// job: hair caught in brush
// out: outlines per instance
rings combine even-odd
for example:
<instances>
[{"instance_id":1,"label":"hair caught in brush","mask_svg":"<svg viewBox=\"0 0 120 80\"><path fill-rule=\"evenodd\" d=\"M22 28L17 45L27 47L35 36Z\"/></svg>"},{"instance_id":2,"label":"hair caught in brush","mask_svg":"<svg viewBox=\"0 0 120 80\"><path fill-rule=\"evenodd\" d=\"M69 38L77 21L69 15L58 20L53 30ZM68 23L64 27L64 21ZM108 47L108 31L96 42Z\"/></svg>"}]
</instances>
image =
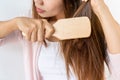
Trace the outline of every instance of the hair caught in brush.
<instances>
[{"instance_id":1,"label":"hair caught in brush","mask_svg":"<svg viewBox=\"0 0 120 80\"><path fill-rule=\"evenodd\" d=\"M70 76L69 75L71 70L70 69L71 67L74 72L78 80L104 80L104 61L108 66L108 56L106 50L106 46L105 37L102 29L101 24L98 18L92 10L91 8L90 1L90 0L87 2L83 2L80 0L64 0L65 9L65 13L67 18L70 17L75 17L86 16L90 19L91 23L92 32L90 37L89 38L77 39L61 41L60 43L61 45L62 54L65 60L66 67L68 79L69 79ZM80 7L78 6L81 5ZM74 25L73 26L74 28Z\"/></svg>"}]
</instances>

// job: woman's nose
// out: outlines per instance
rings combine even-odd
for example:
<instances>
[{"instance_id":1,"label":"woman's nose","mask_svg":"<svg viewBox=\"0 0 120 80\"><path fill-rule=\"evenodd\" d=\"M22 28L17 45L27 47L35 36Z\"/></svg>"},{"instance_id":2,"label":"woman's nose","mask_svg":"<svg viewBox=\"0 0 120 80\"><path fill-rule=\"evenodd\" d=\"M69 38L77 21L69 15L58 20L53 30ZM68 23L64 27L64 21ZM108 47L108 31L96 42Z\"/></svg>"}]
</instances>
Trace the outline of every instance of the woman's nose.
<instances>
[{"instance_id":1,"label":"woman's nose","mask_svg":"<svg viewBox=\"0 0 120 80\"><path fill-rule=\"evenodd\" d=\"M43 5L43 0L33 0L38 4Z\"/></svg>"}]
</instances>

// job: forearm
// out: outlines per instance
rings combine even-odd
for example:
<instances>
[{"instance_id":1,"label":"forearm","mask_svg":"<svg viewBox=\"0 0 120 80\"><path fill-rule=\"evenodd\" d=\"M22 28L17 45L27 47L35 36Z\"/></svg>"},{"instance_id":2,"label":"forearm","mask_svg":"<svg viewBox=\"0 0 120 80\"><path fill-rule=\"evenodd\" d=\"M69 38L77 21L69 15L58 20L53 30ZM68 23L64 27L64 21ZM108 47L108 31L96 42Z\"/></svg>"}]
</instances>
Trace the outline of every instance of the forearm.
<instances>
[{"instance_id":1,"label":"forearm","mask_svg":"<svg viewBox=\"0 0 120 80\"><path fill-rule=\"evenodd\" d=\"M109 51L112 53L120 53L120 26L119 25L115 20L109 10L107 6L104 4L105 5L100 8L99 9L99 13L97 14L99 19L100 19L100 21L102 25L102 26L106 39Z\"/></svg>"},{"instance_id":2,"label":"forearm","mask_svg":"<svg viewBox=\"0 0 120 80\"><path fill-rule=\"evenodd\" d=\"M12 20L4 21L0 21L0 38L2 38L6 36L12 32L18 29L16 23L16 19L10 19Z\"/></svg>"}]
</instances>

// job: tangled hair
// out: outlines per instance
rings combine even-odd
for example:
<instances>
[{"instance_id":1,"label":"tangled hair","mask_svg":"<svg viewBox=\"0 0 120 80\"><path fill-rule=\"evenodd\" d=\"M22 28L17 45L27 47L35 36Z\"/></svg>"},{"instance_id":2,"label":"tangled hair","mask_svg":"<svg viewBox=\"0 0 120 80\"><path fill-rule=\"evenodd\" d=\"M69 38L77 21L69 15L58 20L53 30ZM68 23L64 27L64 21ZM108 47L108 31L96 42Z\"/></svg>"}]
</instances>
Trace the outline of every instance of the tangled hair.
<instances>
[{"instance_id":1,"label":"tangled hair","mask_svg":"<svg viewBox=\"0 0 120 80\"><path fill-rule=\"evenodd\" d=\"M90 37L87 38L77 39L68 40L60 41L61 48L62 54L65 60L66 68L68 78L69 80L70 75L71 67L78 80L104 80L104 61L108 66L108 56L106 50L106 46L105 37L102 29L101 24L98 18L93 11L90 4L90 0L89 0L86 2L82 2L82 0L63 0L65 7L65 12L66 18L75 17L86 16L90 19L91 23L92 32ZM38 14L37 16L37 13L34 8L35 8L34 3L33 5L33 17L36 18L40 18Z\"/></svg>"}]
</instances>

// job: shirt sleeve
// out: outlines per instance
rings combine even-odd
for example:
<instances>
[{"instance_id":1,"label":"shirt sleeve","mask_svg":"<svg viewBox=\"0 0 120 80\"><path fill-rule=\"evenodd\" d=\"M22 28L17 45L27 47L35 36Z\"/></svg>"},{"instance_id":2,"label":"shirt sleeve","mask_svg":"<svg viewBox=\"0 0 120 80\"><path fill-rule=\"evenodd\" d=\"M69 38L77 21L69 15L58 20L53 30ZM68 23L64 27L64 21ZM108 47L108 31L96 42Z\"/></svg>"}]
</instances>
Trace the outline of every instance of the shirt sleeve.
<instances>
[{"instance_id":1,"label":"shirt sleeve","mask_svg":"<svg viewBox=\"0 0 120 80\"><path fill-rule=\"evenodd\" d=\"M112 80L120 80L120 53L116 54L109 54L111 53L108 54L110 59L110 64L111 76Z\"/></svg>"},{"instance_id":2,"label":"shirt sleeve","mask_svg":"<svg viewBox=\"0 0 120 80\"><path fill-rule=\"evenodd\" d=\"M0 46L3 45L5 38L0 38Z\"/></svg>"},{"instance_id":3,"label":"shirt sleeve","mask_svg":"<svg viewBox=\"0 0 120 80\"><path fill-rule=\"evenodd\" d=\"M21 36L20 31L15 31L13 32L7 36L3 38L0 38L0 46L1 46L7 43L11 43L17 41L21 39Z\"/></svg>"}]
</instances>

